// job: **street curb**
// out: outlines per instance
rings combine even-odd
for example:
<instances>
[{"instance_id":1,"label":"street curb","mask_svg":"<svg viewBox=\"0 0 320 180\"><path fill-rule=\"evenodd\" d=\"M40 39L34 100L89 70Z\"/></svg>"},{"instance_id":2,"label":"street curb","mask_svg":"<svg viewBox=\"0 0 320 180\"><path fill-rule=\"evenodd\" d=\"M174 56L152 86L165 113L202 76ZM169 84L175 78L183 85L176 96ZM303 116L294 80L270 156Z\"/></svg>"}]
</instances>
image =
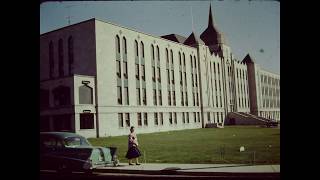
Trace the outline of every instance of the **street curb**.
<instances>
[{"instance_id":1,"label":"street curb","mask_svg":"<svg viewBox=\"0 0 320 180\"><path fill-rule=\"evenodd\" d=\"M232 177L230 176L243 177L280 177L280 172L230 172L190 172L178 170L138 170L118 169L96 169L92 172L105 173L114 173L133 174L152 175L176 175L195 176L225 176Z\"/></svg>"}]
</instances>

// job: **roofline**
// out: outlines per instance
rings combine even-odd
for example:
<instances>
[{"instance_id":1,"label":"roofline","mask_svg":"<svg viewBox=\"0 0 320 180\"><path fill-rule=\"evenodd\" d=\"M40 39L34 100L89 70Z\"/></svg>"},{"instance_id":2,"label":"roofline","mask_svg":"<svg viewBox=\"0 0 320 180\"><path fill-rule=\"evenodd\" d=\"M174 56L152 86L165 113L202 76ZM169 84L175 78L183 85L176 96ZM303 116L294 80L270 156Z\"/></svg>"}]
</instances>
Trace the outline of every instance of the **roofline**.
<instances>
[{"instance_id":1,"label":"roofline","mask_svg":"<svg viewBox=\"0 0 320 180\"><path fill-rule=\"evenodd\" d=\"M123 25L119 25L108 21L101 20L96 18L92 18L81 22L66 26L50 31L42 34L40 34L40 38L41 37L50 33L61 30L66 28L70 28L68 27L79 25L79 24L88 22L93 20L94 21L100 21L100 22L109 24L126 29L132 31L149 36L160 39L171 42L172 43L178 44L189 48L193 48L196 49L196 48L186 45L182 43L180 43L163 38L161 36L157 36L150 34L142 32L141 32L137 30L122 26ZM183 35L182 37L184 37Z\"/></svg>"},{"instance_id":2,"label":"roofline","mask_svg":"<svg viewBox=\"0 0 320 180\"><path fill-rule=\"evenodd\" d=\"M193 48L196 49L196 48L186 45L184 45L184 44L169 40L161 37L162 36L157 36L143 32L141 32L137 30L133 29L120 25L113 23L108 21L102 20L95 18L96 21L98 21L109 24L116 26L132 31L143 34L149 36L160 39L171 42L177 44L182 45L189 48ZM173 32L172 34L174 34Z\"/></svg>"},{"instance_id":3,"label":"roofline","mask_svg":"<svg viewBox=\"0 0 320 180\"><path fill-rule=\"evenodd\" d=\"M264 68L263 69L260 65L260 70L262 70L262 72L267 74L271 74L275 76L279 76L280 78L280 74L272 72L273 71L267 70Z\"/></svg>"},{"instance_id":4,"label":"roofline","mask_svg":"<svg viewBox=\"0 0 320 180\"><path fill-rule=\"evenodd\" d=\"M64 29L74 26L84 23L86 23L93 20L97 20L94 18L93 18L83 21L70 25L65 26L51 31L46 32L42 34L40 34L40 38L41 37L50 33Z\"/></svg>"}]
</instances>

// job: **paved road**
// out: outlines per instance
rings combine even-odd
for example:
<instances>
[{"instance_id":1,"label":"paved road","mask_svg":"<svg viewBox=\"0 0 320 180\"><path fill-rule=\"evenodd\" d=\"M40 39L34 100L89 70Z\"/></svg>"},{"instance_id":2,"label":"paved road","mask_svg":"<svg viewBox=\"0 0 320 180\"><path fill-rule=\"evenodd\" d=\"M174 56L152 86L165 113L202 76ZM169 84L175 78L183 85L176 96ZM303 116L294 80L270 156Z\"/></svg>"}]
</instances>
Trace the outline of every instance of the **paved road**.
<instances>
[{"instance_id":1,"label":"paved road","mask_svg":"<svg viewBox=\"0 0 320 180\"><path fill-rule=\"evenodd\" d=\"M112 179L119 180L119 179L134 180L140 179L147 180L152 179L156 180L165 179L174 180L172 179L181 180L187 179L188 180L194 179L201 180L213 179L218 180L227 180L225 179L235 180L280 180L280 175L278 174L241 174L243 175L236 174L232 174L204 176L198 175L199 176L177 175L155 175L137 174L133 174L111 173L94 173L90 175L81 173L62 174L58 174L54 172L41 172L40 175L40 180L69 180L73 179L82 180L92 179L93 180Z\"/></svg>"}]
</instances>

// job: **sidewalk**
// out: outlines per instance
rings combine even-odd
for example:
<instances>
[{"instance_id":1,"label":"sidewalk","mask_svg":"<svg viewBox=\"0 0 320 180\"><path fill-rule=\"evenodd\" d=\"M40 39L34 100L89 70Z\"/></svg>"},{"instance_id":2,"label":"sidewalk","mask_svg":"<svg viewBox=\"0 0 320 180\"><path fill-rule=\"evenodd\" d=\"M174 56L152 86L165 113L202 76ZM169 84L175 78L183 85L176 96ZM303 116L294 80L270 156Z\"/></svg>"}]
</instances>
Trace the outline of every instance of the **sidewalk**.
<instances>
[{"instance_id":1,"label":"sidewalk","mask_svg":"<svg viewBox=\"0 0 320 180\"><path fill-rule=\"evenodd\" d=\"M116 167L101 167L96 170L97 172L116 173L139 174L150 174L154 175L161 174L189 175L219 175L234 174L232 175L240 174L244 175L245 174L251 175L258 174L256 175L269 174L280 174L280 165L258 165L224 164L161 164L151 163L146 164L142 164L139 166L136 165L130 166L126 163L120 163L120 166Z\"/></svg>"}]
</instances>

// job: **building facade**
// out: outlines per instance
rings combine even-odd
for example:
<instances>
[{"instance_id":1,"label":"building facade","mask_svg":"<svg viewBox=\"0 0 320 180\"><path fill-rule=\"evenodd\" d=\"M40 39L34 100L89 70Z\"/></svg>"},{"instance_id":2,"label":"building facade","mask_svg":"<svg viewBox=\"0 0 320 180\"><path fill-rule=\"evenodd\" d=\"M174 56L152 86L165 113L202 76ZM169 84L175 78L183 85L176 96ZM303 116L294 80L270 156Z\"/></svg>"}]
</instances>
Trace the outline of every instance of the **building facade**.
<instances>
[{"instance_id":1,"label":"building facade","mask_svg":"<svg viewBox=\"0 0 320 180\"><path fill-rule=\"evenodd\" d=\"M249 54L241 61L237 60L226 43L223 34L219 32L214 24L210 6L208 27L199 37L193 31L188 38L173 34L159 37L140 32L114 24L93 19L59 29L40 35L40 117L41 131L72 131L87 137L97 137L114 136L127 134L130 126L135 126L140 133L144 133L185 129L202 128L209 124L216 124L222 127L229 112L242 112L280 121L280 76L261 69Z\"/></svg>"}]
</instances>

